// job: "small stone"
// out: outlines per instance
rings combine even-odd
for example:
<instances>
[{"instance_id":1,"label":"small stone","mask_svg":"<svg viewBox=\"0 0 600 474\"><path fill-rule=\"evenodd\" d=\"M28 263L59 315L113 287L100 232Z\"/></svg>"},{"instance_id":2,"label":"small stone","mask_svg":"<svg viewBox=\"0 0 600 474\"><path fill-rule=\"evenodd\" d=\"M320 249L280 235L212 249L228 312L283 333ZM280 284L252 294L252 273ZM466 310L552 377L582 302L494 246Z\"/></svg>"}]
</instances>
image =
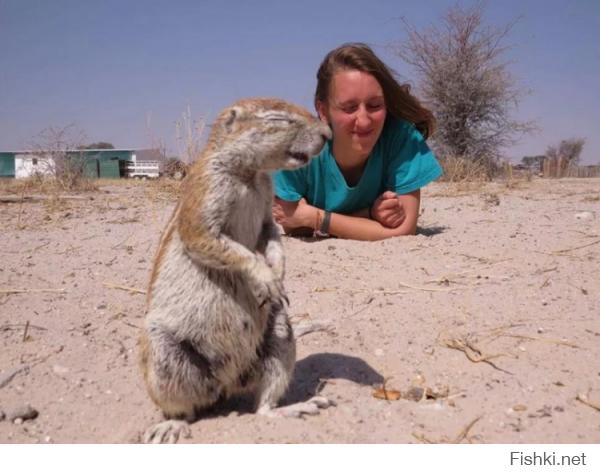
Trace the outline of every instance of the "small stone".
<instances>
[{"instance_id":1,"label":"small stone","mask_svg":"<svg viewBox=\"0 0 600 474\"><path fill-rule=\"evenodd\" d=\"M585 211L583 212L582 212L575 214L575 218L579 220L590 220L594 218L595 217L593 212Z\"/></svg>"},{"instance_id":2,"label":"small stone","mask_svg":"<svg viewBox=\"0 0 600 474\"><path fill-rule=\"evenodd\" d=\"M6 417L5 413L1 410L0 411L0 421L3 421Z\"/></svg>"},{"instance_id":3,"label":"small stone","mask_svg":"<svg viewBox=\"0 0 600 474\"><path fill-rule=\"evenodd\" d=\"M421 387L411 386L405 394L403 398L414 401L419 401L423 399L425 394L425 390Z\"/></svg>"},{"instance_id":4,"label":"small stone","mask_svg":"<svg viewBox=\"0 0 600 474\"><path fill-rule=\"evenodd\" d=\"M384 351L381 349L376 349L374 352L374 354L378 357L382 357L384 355Z\"/></svg>"},{"instance_id":5,"label":"small stone","mask_svg":"<svg viewBox=\"0 0 600 474\"><path fill-rule=\"evenodd\" d=\"M23 419L21 418L17 418L13 420L13 422L15 425L19 425L23 424Z\"/></svg>"},{"instance_id":6,"label":"small stone","mask_svg":"<svg viewBox=\"0 0 600 474\"><path fill-rule=\"evenodd\" d=\"M512 410L516 412L525 411L527 410L527 406L522 404L518 404L514 406L513 405Z\"/></svg>"},{"instance_id":7,"label":"small stone","mask_svg":"<svg viewBox=\"0 0 600 474\"><path fill-rule=\"evenodd\" d=\"M7 413L7 418L11 421L16 422L14 421L21 418L21 422L26 420L35 419L39 414L37 410L33 408L29 405L25 405L12 410Z\"/></svg>"},{"instance_id":8,"label":"small stone","mask_svg":"<svg viewBox=\"0 0 600 474\"><path fill-rule=\"evenodd\" d=\"M52 442L52 438L50 436L46 436L44 439L45 444L46 443L50 443Z\"/></svg>"},{"instance_id":9,"label":"small stone","mask_svg":"<svg viewBox=\"0 0 600 474\"><path fill-rule=\"evenodd\" d=\"M105 303L101 303L96 306L97 311L98 310L102 310L107 308L107 304Z\"/></svg>"},{"instance_id":10,"label":"small stone","mask_svg":"<svg viewBox=\"0 0 600 474\"><path fill-rule=\"evenodd\" d=\"M54 365L53 368L53 372L59 375L63 375L69 372L69 369L66 367L58 365Z\"/></svg>"},{"instance_id":11,"label":"small stone","mask_svg":"<svg viewBox=\"0 0 600 474\"><path fill-rule=\"evenodd\" d=\"M426 382L426 380L423 374L419 373L418 373L413 377L412 381L412 385L417 386L423 386Z\"/></svg>"},{"instance_id":12,"label":"small stone","mask_svg":"<svg viewBox=\"0 0 600 474\"><path fill-rule=\"evenodd\" d=\"M545 329L544 331L544 328L540 327L537 329L537 333L540 334L544 333Z\"/></svg>"}]
</instances>

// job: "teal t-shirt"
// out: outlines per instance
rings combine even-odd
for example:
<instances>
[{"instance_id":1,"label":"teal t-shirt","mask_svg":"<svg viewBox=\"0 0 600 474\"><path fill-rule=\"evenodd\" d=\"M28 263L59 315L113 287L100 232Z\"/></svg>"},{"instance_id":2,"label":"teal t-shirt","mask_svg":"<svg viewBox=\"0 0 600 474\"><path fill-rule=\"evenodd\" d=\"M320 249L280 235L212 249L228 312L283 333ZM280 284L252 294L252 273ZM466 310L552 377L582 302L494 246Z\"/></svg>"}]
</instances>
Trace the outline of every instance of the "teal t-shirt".
<instances>
[{"instance_id":1,"label":"teal t-shirt","mask_svg":"<svg viewBox=\"0 0 600 474\"><path fill-rule=\"evenodd\" d=\"M348 186L332 154L332 141L328 142L319 154L308 165L296 170L284 170L273 173L275 195L286 201L297 201L304 197L309 204L328 211L348 214L371 206L384 191L390 190L400 194L406 194L422 187L442 175L442 169L419 131L409 122L391 117L386 120L380 137L372 151L359 182L353 187Z\"/></svg>"}]
</instances>

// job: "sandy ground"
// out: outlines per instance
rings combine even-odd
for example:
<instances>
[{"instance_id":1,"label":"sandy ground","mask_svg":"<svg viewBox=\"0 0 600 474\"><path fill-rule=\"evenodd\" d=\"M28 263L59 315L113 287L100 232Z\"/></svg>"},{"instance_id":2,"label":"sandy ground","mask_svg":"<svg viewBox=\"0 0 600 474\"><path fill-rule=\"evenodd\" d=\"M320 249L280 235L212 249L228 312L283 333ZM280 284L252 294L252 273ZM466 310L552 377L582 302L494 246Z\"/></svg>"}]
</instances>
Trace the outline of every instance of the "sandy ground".
<instances>
[{"instance_id":1,"label":"sandy ground","mask_svg":"<svg viewBox=\"0 0 600 474\"><path fill-rule=\"evenodd\" d=\"M268 419L249 413L247 400L234 401L192 425L192 437L179 442L214 443L391 443L450 442L501 443L600 443L600 407L600 380L600 180L539 180L508 187L502 182L464 192L437 183L424 190L420 234L376 243L365 243L332 239L311 242L284 237L287 260L287 288L294 322L310 321L331 324L331 331L311 333L299 339L295 377L285 403L303 400L318 392L336 401L337 406L305 419ZM0 443L117 443L138 441L141 431L162 418L146 394L137 364L137 339L143 319L145 288L161 230L175 202L150 183L109 185L81 200L0 204L0 408L7 416L0 424ZM40 413L35 419L10 421L18 408L28 404ZM400 400L379 399L373 394L384 382L388 399L400 391Z\"/></svg>"}]
</instances>

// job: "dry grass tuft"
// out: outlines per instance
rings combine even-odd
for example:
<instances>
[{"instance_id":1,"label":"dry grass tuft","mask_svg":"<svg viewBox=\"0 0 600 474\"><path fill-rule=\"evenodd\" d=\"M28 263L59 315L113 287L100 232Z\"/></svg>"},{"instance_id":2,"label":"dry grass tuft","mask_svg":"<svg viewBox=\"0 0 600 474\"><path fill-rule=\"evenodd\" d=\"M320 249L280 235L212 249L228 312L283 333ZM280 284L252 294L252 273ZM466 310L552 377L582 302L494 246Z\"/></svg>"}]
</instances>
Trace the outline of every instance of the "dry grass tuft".
<instances>
[{"instance_id":1,"label":"dry grass tuft","mask_svg":"<svg viewBox=\"0 0 600 474\"><path fill-rule=\"evenodd\" d=\"M481 192L489 181L487 170L483 163L471 161L465 158L448 156L439 160L444 172L439 181L444 185L443 190L434 195L444 197L453 197Z\"/></svg>"},{"instance_id":2,"label":"dry grass tuft","mask_svg":"<svg viewBox=\"0 0 600 474\"><path fill-rule=\"evenodd\" d=\"M503 184L506 189L521 189L531 182L533 175L529 172L514 171L512 167L508 162L501 166L496 166L492 169L482 160L472 160L462 157L446 157L439 160L444 172L443 176L439 180L442 185L442 190L433 195L437 197L455 197L475 194L484 192L492 182Z\"/></svg>"},{"instance_id":3,"label":"dry grass tuft","mask_svg":"<svg viewBox=\"0 0 600 474\"><path fill-rule=\"evenodd\" d=\"M484 182L489 181L489 176L488 169L483 161L478 161L472 160L462 157L447 156L439 160L444 172L441 181L454 183L461 182Z\"/></svg>"},{"instance_id":4,"label":"dry grass tuft","mask_svg":"<svg viewBox=\"0 0 600 474\"><path fill-rule=\"evenodd\" d=\"M585 196L582 200L584 202L596 202L600 201L600 195L587 195L589 196Z\"/></svg>"},{"instance_id":5,"label":"dry grass tuft","mask_svg":"<svg viewBox=\"0 0 600 474\"><path fill-rule=\"evenodd\" d=\"M166 177L161 177L161 178L147 182L146 192L151 199L154 199L170 201L176 201L180 195L182 181Z\"/></svg>"},{"instance_id":6,"label":"dry grass tuft","mask_svg":"<svg viewBox=\"0 0 600 474\"><path fill-rule=\"evenodd\" d=\"M80 179L75 186L71 184L56 178L45 176L31 176L31 177L15 179L13 178L0 180L0 194L14 194L19 195L36 194L56 196L66 192L84 192L97 191L98 187L96 183L89 179Z\"/></svg>"}]
</instances>

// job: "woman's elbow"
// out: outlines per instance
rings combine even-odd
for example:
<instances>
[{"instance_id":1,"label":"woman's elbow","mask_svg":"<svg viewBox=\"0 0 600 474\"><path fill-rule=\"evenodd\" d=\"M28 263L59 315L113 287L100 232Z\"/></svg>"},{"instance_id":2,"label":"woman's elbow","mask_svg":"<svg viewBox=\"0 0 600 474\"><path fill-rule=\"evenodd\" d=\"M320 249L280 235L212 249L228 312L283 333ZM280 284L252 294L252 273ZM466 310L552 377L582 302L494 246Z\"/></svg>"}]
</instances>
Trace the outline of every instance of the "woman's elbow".
<instances>
[{"instance_id":1,"label":"woman's elbow","mask_svg":"<svg viewBox=\"0 0 600 474\"><path fill-rule=\"evenodd\" d=\"M415 235L417 230L417 224L416 219L412 220L408 221L406 220L395 228L389 229L390 232L388 234L385 238L389 237L408 236Z\"/></svg>"}]
</instances>

